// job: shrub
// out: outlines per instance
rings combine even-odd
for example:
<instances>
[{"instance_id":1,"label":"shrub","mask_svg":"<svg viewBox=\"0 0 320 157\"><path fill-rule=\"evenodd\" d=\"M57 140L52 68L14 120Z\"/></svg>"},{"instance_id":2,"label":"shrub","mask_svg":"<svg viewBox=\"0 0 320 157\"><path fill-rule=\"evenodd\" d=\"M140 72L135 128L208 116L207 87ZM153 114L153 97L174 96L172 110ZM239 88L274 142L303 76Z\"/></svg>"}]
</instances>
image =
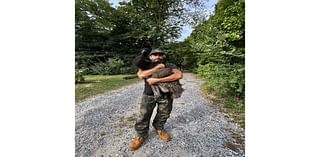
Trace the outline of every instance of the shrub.
<instances>
[{"instance_id":1,"label":"shrub","mask_svg":"<svg viewBox=\"0 0 320 157\"><path fill-rule=\"evenodd\" d=\"M204 65L200 65L198 69L197 70L198 74L203 77L208 81L208 89L213 91L220 96L232 95L239 96L244 96L244 89L245 85L244 78L244 69L243 65L237 64L234 65L209 63Z\"/></svg>"},{"instance_id":2,"label":"shrub","mask_svg":"<svg viewBox=\"0 0 320 157\"><path fill-rule=\"evenodd\" d=\"M88 70L87 68L83 68L81 69L75 69L75 82L77 83L85 81L84 74L85 76Z\"/></svg>"},{"instance_id":3,"label":"shrub","mask_svg":"<svg viewBox=\"0 0 320 157\"><path fill-rule=\"evenodd\" d=\"M124 64L123 60L122 60L119 58L109 58L107 62L102 62L96 63L93 65L89 67L90 71L90 74L94 74L107 75L121 74L121 69Z\"/></svg>"},{"instance_id":4,"label":"shrub","mask_svg":"<svg viewBox=\"0 0 320 157\"><path fill-rule=\"evenodd\" d=\"M121 67L120 70L120 74L135 74L137 72L137 68L136 67L132 65L133 66L125 67Z\"/></svg>"},{"instance_id":5,"label":"shrub","mask_svg":"<svg viewBox=\"0 0 320 157\"><path fill-rule=\"evenodd\" d=\"M89 67L90 71L90 74L97 75L107 75L111 73L111 70L108 64L107 63L99 62L101 63L96 63L93 65Z\"/></svg>"}]
</instances>

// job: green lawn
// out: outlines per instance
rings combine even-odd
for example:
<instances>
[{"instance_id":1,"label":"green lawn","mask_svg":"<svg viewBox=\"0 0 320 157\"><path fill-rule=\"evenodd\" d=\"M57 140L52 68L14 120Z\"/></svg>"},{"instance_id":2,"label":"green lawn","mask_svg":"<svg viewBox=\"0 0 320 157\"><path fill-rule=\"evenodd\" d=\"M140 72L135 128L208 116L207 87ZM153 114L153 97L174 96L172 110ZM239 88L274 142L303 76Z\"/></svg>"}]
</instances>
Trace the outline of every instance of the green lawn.
<instances>
[{"instance_id":1,"label":"green lawn","mask_svg":"<svg viewBox=\"0 0 320 157\"><path fill-rule=\"evenodd\" d=\"M135 76L137 75L89 75L85 76L85 81L81 83L77 83L75 86L75 101L77 102L84 99L104 92L110 90L116 89L126 85L128 85L136 82L140 80ZM124 79L124 77L134 77L130 79Z\"/></svg>"}]
</instances>

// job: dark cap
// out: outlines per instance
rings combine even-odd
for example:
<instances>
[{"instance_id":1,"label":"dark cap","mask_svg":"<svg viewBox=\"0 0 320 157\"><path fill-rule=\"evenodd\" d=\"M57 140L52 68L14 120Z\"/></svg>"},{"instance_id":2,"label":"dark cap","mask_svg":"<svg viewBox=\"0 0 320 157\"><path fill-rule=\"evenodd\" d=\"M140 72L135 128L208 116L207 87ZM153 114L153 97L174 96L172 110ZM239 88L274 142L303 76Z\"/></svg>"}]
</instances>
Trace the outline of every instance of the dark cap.
<instances>
[{"instance_id":1,"label":"dark cap","mask_svg":"<svg viewBox=\"0 0 320 157\"><path fill-rule=\"evenodd\" d=\"M154 49L154 51L153 49L149 55L156 54L164 54L166 53L159 49Z\"/></svg>"}]
</instances>

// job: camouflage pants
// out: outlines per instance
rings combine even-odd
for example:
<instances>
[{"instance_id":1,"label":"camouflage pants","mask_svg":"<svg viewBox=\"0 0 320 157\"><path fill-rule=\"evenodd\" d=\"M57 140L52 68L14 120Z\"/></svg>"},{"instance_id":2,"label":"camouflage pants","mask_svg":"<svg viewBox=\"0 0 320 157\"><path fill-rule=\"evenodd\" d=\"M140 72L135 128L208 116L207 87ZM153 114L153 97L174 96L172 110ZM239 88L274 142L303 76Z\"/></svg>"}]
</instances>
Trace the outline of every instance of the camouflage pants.
<instances>
[{"instance_id":1,"label":"camouflage pants","mask_svg":"<svg viewBox=\"0 0 320 157\"><path fill-rule=\"evenodd\" d=\"M172 110L172 106L173 100L172 95L170 95L166 94L157 99L156 100L154 96L143 95L142 97L139 116L136 122L135 127L138 136L140 136L147 137L149 128L150 120L153 110L154 109L156 105L158 105L157 112L152 124L155 128L156 129L163 129L166 122L169 117Z\"/></svg>"}]
</instances>

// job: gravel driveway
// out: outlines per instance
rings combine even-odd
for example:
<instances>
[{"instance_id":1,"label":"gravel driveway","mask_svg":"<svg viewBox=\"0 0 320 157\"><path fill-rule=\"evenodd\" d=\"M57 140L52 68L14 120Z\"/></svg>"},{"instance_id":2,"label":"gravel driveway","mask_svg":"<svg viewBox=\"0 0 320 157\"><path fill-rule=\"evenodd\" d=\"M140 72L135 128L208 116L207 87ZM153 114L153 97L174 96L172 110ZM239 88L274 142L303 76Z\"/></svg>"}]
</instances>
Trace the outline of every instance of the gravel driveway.
<instances>
[{"instance_id":1,"label":"gravel driveway","mask_svg":"<svg viewBox=\"0 0 320 157\"><path fill-rule=\"evenodd\" d=\"M244 147L244 130L238 124L234 123L229 119L227 114L220 112L220 106L214 104L203 97L199 89L200 85L203 82L192 74L186 73L181 81L185 90L182 97L174 100L172 113L165 126L166 130L172 135L172 140L166 143L160 140L157 136L154 129L150 126L149 137L143 145L137 151L130 151L128 148L129 141L135 136L134 125L138 112L139 104L143 89L143 81L136 84L130 85L117 90L111 91L83 101L76 104L75 109L75 155L78 157L104 157L113 156L146 157L194 157L202 156L205 157L211 156L218 157L245 156ZM153 119L156 111L155 109L152 119Z\"/></svg>"}]
</instances>

